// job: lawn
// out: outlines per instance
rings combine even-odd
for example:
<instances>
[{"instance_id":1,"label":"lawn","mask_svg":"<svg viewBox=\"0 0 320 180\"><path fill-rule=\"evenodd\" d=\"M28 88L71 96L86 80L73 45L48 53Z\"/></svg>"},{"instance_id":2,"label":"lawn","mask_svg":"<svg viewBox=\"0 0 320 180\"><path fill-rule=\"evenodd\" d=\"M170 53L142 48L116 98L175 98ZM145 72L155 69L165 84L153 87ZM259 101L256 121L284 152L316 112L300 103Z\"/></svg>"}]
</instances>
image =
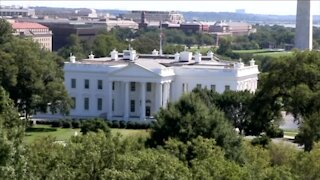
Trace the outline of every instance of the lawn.
<instances>
[{"instance_id":1,"label":"lawn","mask_svg":"<svg viewBox=\"0 0 320 180\"><path fill-rule=\"evenodd\" d=\"M275 57L286 56L292 54L292 52L285 51L281 51L266 49L255 49L253 50L233 50L233 52L239 54L239 55L244 54L251 54L255 57L260 56L268 56Z\"/></svg>"},{"instance_id":2,"label":"lawn","mask_svg":"<svg viewBox=\"0 0 320 180\"><path fill-rule=\"evenodd\" d=\"M254 54L261 53L272 52L270 50L266 49L255 49L251 50L233 50L234 53L243 54L247 53Z\"/></svg>"},{"instance_id":3,"label":"lawn","mask_svg":"<svg viewBox=\"0 0 320 180\"><path fill-rule=\"evenodd\" d=\"M27 130L26 133L24 140L26 143L30 143L40 138L46 137L49 136L55 137L57 140L62 141L67 140L72 136L76 134L81 134L80 129L64 128L52 128L51 126L47 125L34 125L31 129ZM146 130L142 130L122 129L111 129L111 132L114 134L118 133L124 137L147 137L150 133Z\"/></svg>"},{"instance_id":4,"label":"lawn","mask_svg":"<svg viewBox=\"0 0 320 180\"><path fill-rule=\"evenodd\" d=\"M254 54L254 56L269 56L274 57L287 56L292 54L292 52L282 51L284 52L267 52Z\"/></svg>"},{"instance_id":5,"label":"lawn","mask_svg":"<svg viewBox=\"0 0 320 180\"><path fill-rule=\"evenodd\" d=\"M297 129L293 130L288 129L284 129L284 135L286 136L290 136L294 137L298 134L298 130Z\"/></svg>"}]
</instances>

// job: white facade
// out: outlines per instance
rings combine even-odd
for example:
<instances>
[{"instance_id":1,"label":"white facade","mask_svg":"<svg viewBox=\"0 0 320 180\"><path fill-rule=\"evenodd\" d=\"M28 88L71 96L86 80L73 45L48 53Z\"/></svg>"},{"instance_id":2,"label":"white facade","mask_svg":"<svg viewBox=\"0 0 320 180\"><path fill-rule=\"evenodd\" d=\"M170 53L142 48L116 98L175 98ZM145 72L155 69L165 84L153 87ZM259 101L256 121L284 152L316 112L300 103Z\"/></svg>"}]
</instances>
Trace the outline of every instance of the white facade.
<instances>
[{"instance_id":1,"label":"white facade","mask_svg":"<svg viewBox=\"0 0 320 180\"><path fill-rule=\"evenodd\" d=\"M212 53L207 56L202 56L198 54L194 57L189 52L181 52L181 54L160 56L158 55L142 55L136 56L134 50L127 50L123 53L119 54L115 51L112 52L112 57L96 58L92 55L87 59L79 61L74 60L75 57L70 57L71 62L66 62L64 67L65 79L65 85L70 96L75 102L75 106L71 111L70 115L74 117L103 117L112 120L143 120L150 119L154 113L158 111L160 107L166 107L168 102L178 100L183 93L189 92L197 87L213 89L220 93L227 89L234 90L249 90L253 92L257 89L258 67L251 60L249 66L245 66L242 62L237 63L225 62L220 62L212 60Z\"/></svg>"}]
</instances>

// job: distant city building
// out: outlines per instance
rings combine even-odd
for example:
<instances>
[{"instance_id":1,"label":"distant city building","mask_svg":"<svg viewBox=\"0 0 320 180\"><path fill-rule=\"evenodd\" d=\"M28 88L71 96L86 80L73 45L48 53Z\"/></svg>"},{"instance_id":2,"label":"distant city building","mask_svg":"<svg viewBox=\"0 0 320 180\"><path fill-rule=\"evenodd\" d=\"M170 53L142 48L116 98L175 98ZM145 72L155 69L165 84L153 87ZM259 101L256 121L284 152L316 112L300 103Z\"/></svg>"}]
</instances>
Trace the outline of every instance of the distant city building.
<instances>
[{"instance_id":1,"label":"distant city building","mask_svg":"<svg viewBox=\"0 0 320 180\"><path fill-rule=\"evenodd\" d=\"M52 33L49 29L49 28L38 23L26 22L11 22L12 27L14 31L14 35L16 35L30 37L36 42L37 42L44 48L50 51L52 51Z\"/></svg>"},{"instance_id":2,"label":"distant city building","mask_svg":"<svg viewBox=\"0 0 320 180\"><path fill-rule=\"evenodd\" d=\"M241 14L245 14L246 13L245 9L236 9L235 12Z\"/></svg>"},{"instance_id":3,"label":"distant city building","mask_svg":"<svg viewBox=\"0 0 320 180\"><path fill-rule=\"evenodd\" d=\"M259 75L258 67L252 59L248 66L241 62L224 62L220 60L211 52L203 56L198 53L194 55L190 52L185 51L171 55L160 55L158 51L154 50L151 54L138 54L135 50L131 49L119 53L115 50L111 52L111 57L95 58L93 54L90 54L88 59L84 59L77 61L75 56L70 56L70 62L66 62L64 66L64 74L65 86L69 95L74 102L74 105L70 113L71 117L102 117L111 120L136 120L141 121L153 119L153 114L157 112L161 107L166 109L168 102L176 102L183 94L190 92L195 88L205 88L210 89L219 93L230 90L238 91L247 90L254 92L257 87L258 73Z\"/></svg>"},{"instance_id":4,"label":"distant city building","mask_svg":"<svg viewBox=\"0 0 320 180\"><path fill-rule=\"evenodd\" d=\"M7 17L28 17L35 16L35 11L34 9L24 8L21 6L0 6L0 16Z\"/></svg>"},{"instance_id":5,"label":"distant city building","mask_svg":"<svg viewBox=\"0 0 320 180\"><path fill-rule=\"evenodd\" d=\"M183 15L177 12L172 11L132 11L126 14L121 14L121 17L125 19L131 19L136 22L139 23L141 23L141 15L143 12L145 13L144 17L146 21L151 22L153 21L158 22L162 21L163 22L168 21L166 22L175 23L180 23L184 22L184 19Z\"/></svg>"},{"instance_id":6,"label":"distant city building","mask_svg":"<svg viewBox=\"0 0 320 180\"><path fill-rule=\"evenodd\" d=\"M235 36L248 35L257 31L249 24L244 22L220 21L218 23L217 21L214 25L209 27L209 31L215 33L220 34L231 35Z\"/></svg>"},{"instance_id":7,"label":"distant city building","mask_svg":"<svg viewBox=\"0 0 320 180\"><path fill-rule=\"evenodd\" d=\"M17 20L27 22L33 22L41 24L48 27L52 32L53 33L52 40L52 47L53 51L55 51L66 45L69 38L71 34L75 34L79 36L81 40L92 42L97 34L102 31L107 29L106 28L106 21L105 19L101 21L97 20L72 20L59 18L55 19L47 18L40 19L30 18L20 18Z\"/></svg>"},{"instance_id":8,"label":"distant city building","mask_svg":"<svg viewBox=\"0 0 320 180\"><path fill-rule=\"evenodd\" d=\"M107 31L109 31L113 28L117 27L120 28L126 28L133 29L137 30L139 28L139 24L133 21L134 20L129 20L117 18L107 18L106 21L106 25Z\"/></svg>"},{"instance_id":9,"label":"distant city building","mask_svg":"<svg viewBox=\"0 0 320 180\"><path fill-rule=\"evenodd\" d=\"M36 16L41 17L58 18L77 19L77 18L82 19L95 19L100 17L100 16L96 11L95 9L83 8L78 9L60 8L53 8L41 7L37 7L36 10Z\"/></svg>"}]
</instances>

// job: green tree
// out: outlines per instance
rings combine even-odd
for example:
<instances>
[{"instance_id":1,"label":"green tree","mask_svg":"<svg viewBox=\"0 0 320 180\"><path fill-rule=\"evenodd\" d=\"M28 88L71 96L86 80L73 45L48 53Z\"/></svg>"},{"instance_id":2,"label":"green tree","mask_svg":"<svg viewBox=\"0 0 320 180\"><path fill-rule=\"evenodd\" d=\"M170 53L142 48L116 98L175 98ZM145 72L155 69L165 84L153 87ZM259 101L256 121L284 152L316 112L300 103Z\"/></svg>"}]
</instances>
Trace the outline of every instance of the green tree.
<instances>
[{"instance_id":1,"label":"green tree","mask_svg":"<svg viewBox=\"0 0 320 180\"><path fill-rule=\"evenodd\" d=\"M320 112L316 112L311 114L310 115L303 118L303 121L299 128L299 133L296 138L299 143L304 145L304 149L307 151L310 151L313 147L315 142L319 141L320 139L320 133L319 135L320 129Z\"/></svg>"},{"instance_id":2,"label":"green tree","mask_svg":"<svg viewBox=\"0 0 320 180\"><path fill-rule=\"evenodd\" d=\"M306 131L308 126L317 128L317 120L313 120L314 118L311 114L317 113L320 107L320 103L319 99L320 95L320 85L319 81L320 77L320 61L319 63L320 56L320 52L310 51L306 51L304 52L295 52L292 56L288 56L275 60L270 64L268 72L265 73L260 76L260 80L259 89L256 93L255 100L254 98L252 109L254 113L253 119L257 122L270 122L269 126L281 119L280 110L284 110L293 114L296 120L301 123L304 118L312 117L306 124L306 128L301 128L301 131L304 131L303 134L307 135ZM251 126L254 127L260 127L256 123ZM305 144L307 147L311 147L309 145Z\"/></svg>"},{"instance_id":3,"label":"green tree","mask_svg":"<svg viewBox=\"0 0 320 180\"><path fill-rule=\"evenodd\" d=\"M97 35L93 43L93 51L96 56L101 57L109 56L110 52L114 49L118 49L116 50L121 51L123 50L127 47L125 43L124 43L118 39L116 37L114 34L107 33L104 33Z\"/></svg>"},{"instance_id":4,"label":"green tree","mask_svg":"<svg viewBox=\"0 0 320 180\"><path fill-rule=\"evenodd\" d=\"M218 100L217 105L219 107L224 111L226 116L231 122L234 126L234 127L239 129L241 135L246 126L246 124L250 123L252 113L250 109L251 102L253 98L254 95L248 91L225 91L220 97Z\"/></svg>"},{"instance_id":5,"label":"green tree","mask_svg":"<svg viewBox=\"0 0 320 180\"><path fill-rule=\"evenodd\" d=\"M225 118L223 113L214 107L209 109L197 95L192 93L181 96L180 100L174 103L169 103L167 109L161 109L156 115L157 120L154 124L151 130L151 136L150 143L156 145L163 145L170 138L176 138L183 142L189 141L193 138L200 136L207 138L214 138L219 146L224 148L228 157L232 159L238 159L241 155L241 141L231 126Z\"/></svg>"},{"instance_id":6,"label":"green tree","mask_svg":"<svg viewBox=\"0 0 320 180\"><path fill-rule=\"evenodd\" d=\"M9 42L3 42L0 48L0 57L2 58L0 64L1 71L0 76L0 83L10 95L10 97L14 102L20 113L25 114L27 119L30 114L36 113L38 111L45 112L49 109L53 113L60 112L66 114L70 107L71 101L64 87L63 80L63 72L61 68L61 64L56 64L62 60L56 55L40 48L38 44L28 39L13 37Z\"/></svg>"},{"instance_id":7,"label":"green tree","mask_svg":"<svg viewBox=\"0 0 320 180\"><path fill-rule=\"evenodd\" d=\"M25 151L22 142L24 134L24 125L20 119L18 113L14 107L13 103L7 94L1 86L0 89L0 175L2 179L22 179L25 175L26 163L24 155Z\"/></svg>"},{"instance_id":8,"label":"green tree","mask_svg":"<svg viewBox=\"0 0 320 180\"><path fill-rule=\"evenodd\" d=\"M9 42L11 40L13 36L12 35L13 30L9 22L8 23L6 19L2 19L1 17L0 22L0 44L4 44L5 42Z\"/></svg>"},{"instance_id":9,"label":"green tree","mask_svg":"<svg viewBox=\"0 0 320 180\"><path fill-rule=\"evenodd\" d=\"M59 55L65 59L69 59L67 58L70 56L70 52L71 53L79 59L87 58L86 57L86 55L90 52L88 52L89 50L88 49L84 49L84 46L79 37L75 34L71 34L68 39L68 44L58 50L58 55Z\"/></svg>"}]
</instances>

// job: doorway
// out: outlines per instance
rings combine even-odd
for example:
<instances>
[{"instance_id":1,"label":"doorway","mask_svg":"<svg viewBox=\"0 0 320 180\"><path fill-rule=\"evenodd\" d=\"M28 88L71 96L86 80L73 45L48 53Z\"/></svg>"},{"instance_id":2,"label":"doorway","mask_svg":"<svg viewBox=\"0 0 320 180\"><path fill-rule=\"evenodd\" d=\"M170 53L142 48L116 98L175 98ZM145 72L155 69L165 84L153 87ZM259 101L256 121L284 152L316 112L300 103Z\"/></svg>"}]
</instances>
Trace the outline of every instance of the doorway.
<instances>
[{"instance_id":1,"label":"doorway","mask_svg":"<svg viewBox=\"0 0 320 180\"><path fill-rule=\"evenodd\" d=\"M151 115L151 107L149 106L144 107L146 108L145 114L146 112L145 116L148 117Z\"/></svg>"}]
</instances>

